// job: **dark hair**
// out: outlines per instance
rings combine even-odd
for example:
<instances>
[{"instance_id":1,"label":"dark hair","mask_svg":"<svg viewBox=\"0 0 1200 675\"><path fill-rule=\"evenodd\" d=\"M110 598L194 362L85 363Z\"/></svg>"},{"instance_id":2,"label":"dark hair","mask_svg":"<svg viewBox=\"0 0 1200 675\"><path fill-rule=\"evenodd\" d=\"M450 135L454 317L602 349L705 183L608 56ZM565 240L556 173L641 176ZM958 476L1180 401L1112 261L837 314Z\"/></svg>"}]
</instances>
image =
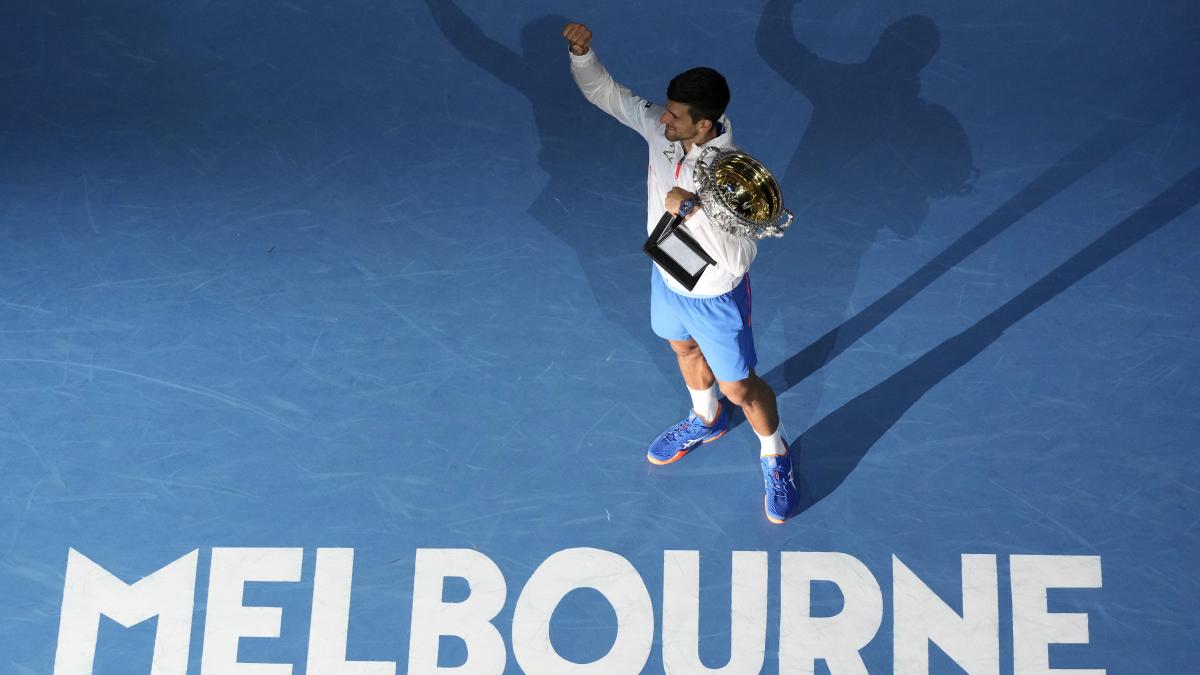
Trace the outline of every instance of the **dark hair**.
<instances>
[{"instance_id":1,"label":"dark hair","mask_svg":"<svg viewBox=\"0 0 1200 675\"><path fill-rule=\"evenodd\" d=\"M693 124L707 118L715 124L723 114L730 100L730 92L724 77L714 69L706 67L697 67L679 74L670 81L667 90L667 99L689 106Z\"/></svg>"}]
</instances>

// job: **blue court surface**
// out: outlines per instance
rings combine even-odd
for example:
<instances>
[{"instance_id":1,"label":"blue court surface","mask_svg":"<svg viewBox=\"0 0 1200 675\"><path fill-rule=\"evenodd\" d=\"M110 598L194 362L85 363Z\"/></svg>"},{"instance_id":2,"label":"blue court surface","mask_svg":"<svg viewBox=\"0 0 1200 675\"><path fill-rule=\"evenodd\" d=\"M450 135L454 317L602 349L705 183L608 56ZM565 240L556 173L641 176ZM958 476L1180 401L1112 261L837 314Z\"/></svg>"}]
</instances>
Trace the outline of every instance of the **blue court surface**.
<instances>
[{"instance_id":1,"label":"blue court surface","mask_svg":"<svg viewBox=\"0 0 1200 675\"><path fill-rule=\"evenodd\" d=\"M395 673L900 673L1185 675L1200 672L1200 470L1195 458L1200 427L1200 96L1200 5L1190 0L942 2L899 0L613 3L460 0L48 1L0 8L0 671L6 674L391 675ZM758 372L776 390L803 497L799 511L782 526L765 521L757 439L742 416L727 436L666 467L646 462L646 445L690 408L671 350L649 330L645 141L584 101L570 77L562 29L569 16L592 27L594 50L620 83L660 103L674 73L710 64L730 80L735 141L774 170L797 221L785 238L762 241L752 275Z\"/></svg>"}]
</instances>

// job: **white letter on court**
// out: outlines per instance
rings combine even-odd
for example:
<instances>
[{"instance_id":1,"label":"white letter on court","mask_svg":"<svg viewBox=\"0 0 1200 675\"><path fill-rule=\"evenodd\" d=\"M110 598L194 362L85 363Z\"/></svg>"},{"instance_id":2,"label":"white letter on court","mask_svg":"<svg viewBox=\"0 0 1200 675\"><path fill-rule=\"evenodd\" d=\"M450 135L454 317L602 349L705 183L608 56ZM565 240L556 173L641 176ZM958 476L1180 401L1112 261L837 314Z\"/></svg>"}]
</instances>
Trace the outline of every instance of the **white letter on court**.
<instances>
[{"instance_id":1,"label":"white letter on court","mask_svg":"<svg viewBox=\"0 0 1200 675\"><path fill-rule=\"evenodd\" d=\"M850 555L833 552L783 552L781 558L781 602L779 667L781 672L813 675L817 658L823 658L833 675L868 675L867 669L858 651L874 638L882 620L882 595L879 585L866 566ZM844 606L841 612L831 617L812 617L811 612L811 583L818 580L829 581L838 586L844 598Z\"/></svg>"},{"instance_id":2,"label":"white letter on court","mask_svg":"<svg viewBox=\"0 0 1200 675\"><path fill-rule=\"evenodd\" d=\"M671 673L692 673L757 674L762 670L765 654L767 600L768 554L764 551L735 551L732 555L730 658L725 667L714 669L704 666L699 657L699 634L700 564L698 551L665 551L664 555L662 652L664 671Z\"/></svg>"},{"instance_id":3,"label":"white letter on court","mask_svg":"<svg viewBox=\"0 0 1200 675\"><path fill-rule=\"evenodd\" d=\"M432 673L467 673L482 675L500 674L504 671L506 655L503 639L491 621L503 607L506 595L506 584L500 569L485 555L472 549L418 549L416 553L408 668L409 675L424 675ZM458 636L467 644L468 656L466 662L459 667L437 667L440 635ZM445 577L463 578L469 583L470 595L463 602L447 603L442 601Z\"/></svg>"},{"instance_id":4,"label":"white letter on court","mask_svg":"<svg viewBox=\"0 0 1200 675\"><path fill-rule=\"evenodd\" d=\"M1070 556L1014 555L1010 559L1014 646L1014 675L1048 675L1053 673L1079 675L1105 675L1105 669L1050 669L1048 644L1053 643L1088 643L1088 615L1076 613L1049 614L1047 600L1047 588L1101 588L1101 559L1097 556Z\"/></svg>"},{"instance_id":5,"label":"white letter on court","mask_svg":"<svg viewBox=\"0 0 1200 675\"><path fill-rule=\"evenodd\" d=\"M193 551L129 586L74 549L69 549L54 671L54 675L90 675L93 670L100 618L103 613L127 628L158 615L150 675L186 675L196 579L198 551Z\"/></svg>"},{"instance_id":6,"label":"white letter on court","mask_svg":"<svg viewBox=\"0 0 1200 675\"><path fill-rule=\"evenodd\" d=\"M300 578L303 553L302 548L213 548L212 555L201 667L201 675L290 675L293 665L264 663L241 664L237 660L239 637L279 638L283 608L277 607L243 607L244 583L248 581L297 582Z\"/></svg>"},{"instance_id":7,"label":"white letter on court","mask_svg":"<svg viewBox=\"0 0 1200 675\"><path fill-rule=\"evenodd\" d=\"M959 666L971 675L999 675L999 619L997 565L995 555L963 555L961 559L962 617L946 604L897 557L893 555L894 653L894 675L929 675L929 642L935 643Z\"/></svg>"},{"instance_id":8,"label":"white letter on court","mask_svg":"<svg viewBox=\"0 0 1200 675\"><path fill-rule=\"evenodd\" d=\"M524 672L545 675L594 673L601 675L640 673L649 656L653 640L654 624L653 608L649 594L638 572L626 559L614 553L593 548L574 548L557 552L545 560L532 575L518 599L513 618L512 639L515 658ZM617 619L617 635L613 646L606 655L591 663L578 664L562 658L554 649L550 639L550 625L552 614L564 596L578 588L591 588L601 593L614 609Z\"/></svg>"},{"instance_id":9,"label":"white letter on court","mask_svg":"<svg viewBox=\"0 0 1200 675\"><path fill-rule=\"evenodd\" d=\"M360 662L346 661L354 550L350 548L318 548L317 553L306 674L311 675L395 675L395 662Z\"/></svg>"}]
</instances>

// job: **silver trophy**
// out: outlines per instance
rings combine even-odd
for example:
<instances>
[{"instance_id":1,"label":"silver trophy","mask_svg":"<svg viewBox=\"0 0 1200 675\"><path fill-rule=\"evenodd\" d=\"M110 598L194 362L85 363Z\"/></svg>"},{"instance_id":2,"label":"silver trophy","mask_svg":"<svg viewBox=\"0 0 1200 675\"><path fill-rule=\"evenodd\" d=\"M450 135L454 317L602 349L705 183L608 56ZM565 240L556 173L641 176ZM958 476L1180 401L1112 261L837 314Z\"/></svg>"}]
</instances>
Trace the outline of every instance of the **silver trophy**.
<instances>
[{"instance_id":1,"label":"silver trophy","mask_svg":"<svg viewBox=\"0 0 1200 675\"><path fill-rule=\"evenodd\" d=\"M706 148L698 159L695 171L698 185L697 195L709 220L720 229L732 235L757 240L769 237L782 237L792 223L793 213L783 207L782 196L777 180L763 164L740 150Z\"/></svg>"},{"instance_id":2,"label":"silver trophy","mask_svg":"<svg viewBox=\"0 0 1200 675\"><path fill-rule=\"evenodd\" d=\"M741 151L707 148L698 159L696 167L697 196L709 221L719 229L731 235L756 240L768 237L781 237L792 223L793 213L783 207L780 188L772 174L758 161ZM683 215L666 212L643 245L643 250L667 273L689 291L694 289L707 268L717 263L686 230Z\"/></svg>"}]
</instances>

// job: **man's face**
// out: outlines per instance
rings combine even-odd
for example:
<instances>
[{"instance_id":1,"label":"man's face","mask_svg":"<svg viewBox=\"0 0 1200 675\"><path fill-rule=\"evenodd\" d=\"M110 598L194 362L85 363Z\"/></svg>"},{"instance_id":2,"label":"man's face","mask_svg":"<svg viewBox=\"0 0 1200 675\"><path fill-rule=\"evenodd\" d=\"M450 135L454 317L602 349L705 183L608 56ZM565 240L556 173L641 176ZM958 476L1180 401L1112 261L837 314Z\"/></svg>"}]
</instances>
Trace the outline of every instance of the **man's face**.
<instances>
[{"instance_id":1,"label":"man's face","mask_svg":"<svg viewBox=\"0 0 1200 675\"><path fill-rule=\"evenodd\" d=\"M699 125L708 121L703 119L700 123L693 122L690 113L690 108L685 104L669 100L666 105L667 109L660 118L660 122L666 125L664 134L667 140L687 142L699 136L703 132Z\"/></svg>"}]
</instances>

